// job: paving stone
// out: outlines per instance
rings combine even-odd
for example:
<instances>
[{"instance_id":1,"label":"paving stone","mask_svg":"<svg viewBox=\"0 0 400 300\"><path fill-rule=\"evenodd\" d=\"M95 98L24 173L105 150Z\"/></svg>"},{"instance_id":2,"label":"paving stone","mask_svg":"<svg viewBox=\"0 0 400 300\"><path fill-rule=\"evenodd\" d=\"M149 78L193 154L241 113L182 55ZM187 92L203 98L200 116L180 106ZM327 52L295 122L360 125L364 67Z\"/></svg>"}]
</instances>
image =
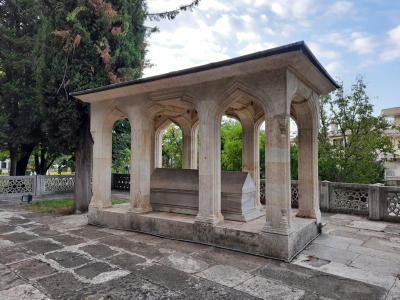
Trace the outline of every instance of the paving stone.
<instances>
[{"instance_id":1,"label":"paving stone","mask_svg":"<svg viewBox=\"0 0 400 300\"><path fill-rule=\"evenodd\" d=\"M12 233L0 236L2 239L6 239L11 241L14 243L22 243L36 239L38 239L38 237L33 235L28 234L24 232L15 232L17 233Z\"/></svg>"},{"instance_id":2,"label":"paving stone","mask_svg":"<svg viewBox=\"0 0 400 300\"><path fill-rule=\"evenodd\" d=\"M27 250L19 246L11 246L13 247L9 247L1 249L0 262L2 264L7 264L25 259L33 256L36 254L27 253Z\"/></svg>"},{"instance_id":3,"label":"paving stone","mask_svg":"<svg viewBox=\"0 0 400 300\"><path fill-rule=\"evenodd\" d=\"M185 253L188 254L205 250L207 250L211 247L203 245L194 243L171 240L165 239L165 242L161 243L156 246L166 249L171 249L177 252Z\"/></svg>"},{"instance_id":4,"label":"paving stone","mask_svg":"<svg viewBox=\"0 0 400 300\"><path fill-rule=\"evenodd\" d=\"M112 246L113 246L129 251L133 249L138 246L138 242L130 240L124 237L112 235L110 235L98 241L102 243L102 244L106 244Z\"/></svg>"},{"instance_id":5,"label":"paving stone","mask_svg":"<svg viewBox=\"0 0 400 300\"><path fill-rule=\"evenodd\" d=\"M162 250L160 251L157 245L148 244L143 242L138 242L134 244L134 247L129 249L128 251L146 257L146 258L155 260L170 255L170 253ZM161 247L161 249L165 249L163 248Z\"/></svg>"},{"instance_id":6,"label":"paving stone","mask_svg":"<svg viewBox=\"0 0 400 300\"><path fill-rule=\"evenodd\" d=\"M14 274L8 268L1 264L0 265L0 290L6 290L19 285L25 284L25 282Z\"/></svg>"},{"instance_id":7,"label":"paving stone","mask_svg":"<svg viewBox=\"0 0 400 300\"><path fill-rule=\"evenodd\" d=\"M286 263L273 260L267 265L252 273L258 276L282 282L286 285L306 291L310 293L315 293L320 297L326 297L334 299L381 299L386 292L386 289L378 286L339 276L316 270L315 269L321 267L314 267L314 271L292 263ZM332 263L321 266L324 268ZM293 262L297 262L296 258Z\"/></svg>"},{"instance_id":8,"label":"paving stone","mask_svg":"<svg viewBox=\"0 0 400 300\"><path fill-rule=\"evenodd\" d=\"M195 286L200 280L200 279L181 271L165 266L157 264L152 265L138 266L137 267L133 274L149 280L155 284L157 284L169 289L176 291Z\"/></svg>"},{"instance_id":9,"label":"paving stone","mask_svg":"<svg viewBox=\"0 0 400 300\"><path fill-rule=\"evenodd\" d=\"M0 249L10 247L15 245L14 242L0 238Z\"/></svg>"},{"instance_id":10,"label":"paving stone","mask_svg":"<svg viewBox=\"0 0 400 300\"><path fill-rule=\"evenodd\" d=\"M107 259L107 261L122 268L122 269L129 270L136 270L136 265L140 263L144 263L146 261L145 259L132 254L124 253L125 254L116 255L111 257Z\"/></svg>"},{"instance_id":11,"label":"paving stone","mask_svg":"<svg viewBox=\"0 0 400 300\"><path fill-rule=\"evenodd\" d=\"M361 255L351 263L350 266L358 268L363 269L369 270L373 272L385 274L390 274L395 276L400 273L400 261L396 262L382 259L380 258L365 255Z\"/></svg>"},{"instance_id":12,"label":"paving stone","mask_svg":"<svg viewBox=\"0 0 400 300\"><path fill-rule=\"evenodd\" d=\"M362 245L364 246L363 247L373 248L374 249L383 251L388 252L400 254L400 244L398 243L394 243L387 240L376 238L372 238Z\"/></svg>"},{"instance_id":13,"label":"paving stone","mask_svg":"<svg viewBox=\"0 0 400 300\"><path fill-rule=\"evenodd\" d=\"M348 249L348 251L350 251L356 253L380 258L382 259L391 261L396 262L400 262L400 254L378 250L364 246L350 245Z\"/></svg>"},{"instance_id":14,"label":"paving stone","mask_svg":"<svg viewBox=\"0 0 400 300\"><path fill-rule=\"evenodd\" d=\"M351 245L361 245L365 242L362 240L332 235L323 234L313 241L313 244L318 244L322 245L343 250L347 250L350 244Z\"/></svg>"},{"instance_id":15,"label":"paving stone","mask_svg":"<svg viewBox=\"0 0 400 300\"><path fill-rule=\"evenodd\" d=\"M395 283L391 289L390 290L388 294L386 299L384 300L400 300L400 278L397 278Z\"/></svg>"},{"instance_id":16,"label":"paving stone","mask_svg":"<svg viewBox=\"0 0 400 300\"><path fill-rule=\"evenodd\" d=\"M127 275L127 276L109 281L104 283L88 286L84 289L76 293L75 298L66 298L69 299L73 299L98 300L102 299L113 300L167 300L167 299L174 300L187 300L188 298L181 295L179 292L171 291L163 287L158 286L141 278L131 275Z\"/></svg>"},{"instance_id":17,"label":"paving stone","mask_svg":"<svg viewBox=\"0 0 400 300\"><path fill-rule=\"evenodd\" d=\"M51 236L52 239L63 244L67 246L77 245L83 243L87 242L86 241L85 239L71 236L66 234L63 235Z\"/></svg>"},{"instance_id":18,"label":"paving stone","mask_svg":"<svg viewBox=\"0 0 400 300\"><path fill-rule=\"evenodd\" d=\"M19 218L15 217L11 217L13 218L9 218L9 224L12 225L17 225L32 222L30 221L32 220Z\"/></svg>"},{"instance_id":19,"label":"paving stone","mask_svg":"<svg viewBox=\"0 0 400 300\"><path fill-rule=\"evenodd\" d=\"M302 252L304 255L311 256L319 258L330 261L332 261L340 263L347 265L351 264L351 262L359 256L359 254L352 252L347 251L313 243L308 246L307 250L305 250Z\"/></svg>"},{"instance_id":20,"label":"paving stone","mask_svg":"<svg viewBox=\"0 0 400 300\"><path fill-rule=\"evenodd\" d=\"M384 230L385 232L399 234L400 236L400 224L392 224L394 225L390 225L386 226L385 230Z\"/></svg>"},{"instance_id":21,"label":"paving stone","mask_svg":"<svg viewBox=\"0 0 400 300\"><path fill-rule=\"evenodd\" d=\"M0 228L0 234L2 234L14 231L15 229L16 231L16 227L14 226L5 225L1 225Z\"/></svg>"},{"instance_id":22,"label":"paving stone","mask_svg":"<svg viewBox=\"0 0 400 300\"><path fill-rule=\"evenodd\" d=\"M253 277L252 275L230 266L216 265L202 272L197 274L197 276L210 280L229 287L233 287Z\"/></svg>"},{"instance_id":23,"label":"paving stone","mask_svg":"<svg viewBox=\"0 0 400 300\"><path fill-rule=\"evenodd\" d=\"M116 270L109 265L101 262L97 262L89 265L86 265L75 270L76 273L88 279L91 279L95 277L101 273Z\"/></svg>"},{"instance_id":24,"label":"paving stone","mask_svg":"<svg viewBox=\"0 0 400 300\"><path fill-rule=\"evenodd\" d=\"M158 262L165 265L176 269L187 273L195 273L200 272L208 268L209 265L205 262L201 260L197 259L185 254L177 252L162 259Z\"/></svg>"},{"instance_id":25,"label":"paving stone","mask_svg":"<svg viewBox=\"0 0 400 300\"><path fill-rule=\"evenodd\" d=\"M299 299L306 293L302 290L284 285L282 282L275 281L263 278L263 277L256 276L242 283L235 287L235 289L242 291L259 298L267 300L272 299L292 300Z\"/></svg>"},{"instance_id":26,"label":"paving stone","mask_svg":"<svg viewBox=\"0 0 400 300\"><path fill-rule=\"evenodd\" d=\"M49 240L43 239L40 239L26 243L22 245L25 249L33 251L39 254L41 254L52 251L62 248L63 247Z\"/></svg>"},{"instance_id":27,"label":"paving stone","mask_svg":"<svg viewBox=\"0 0 400 300\"><path fill-rule=\"evenodd\" d=\"M252 296L248 294L225 286L208 280L202 280L197 284L192 287L184 289L180 292L188 298L193 299L221 300L254 300L259 299Z\"/></svg>"},{"instance_id":28,"label":"paving stone","mask_svg":"<svg viewBox=\"0 0 400 300\"><path fill-rule=\"evenodd\" d=\"M40 227L29 230L41 236L42 237L51 237L62 234L58 231L52 230L48 227L46 226L42 226L44 227Z\"/></svg>"},{"instance_id":29,"label":"paving stone","mask_svg":"<svg viewBox=\"0 0 400 300\"><path fill-rule=\"evenodd\" d=\"M388 223L379 222L375 221L363 220L356 220L358 221L353 221L349 224L345 226L347 226L362 229L364 229L376 231L384 231L388 224Z\"/></svg>"},{"instance_id":30,"label":"paving stone","mask_svg":"<svg viewBox=\"0 0 400 300\"><path fill-rule=\"evenodd\" d=\"M52 274L53 273L58 271L49 265L49 264L39 260L35 259L30 259L32 260L26 260L18 263L12 264L8 267L15 271L23 277L27 279L31 279L41 277Z\"/></svg>"},{"instance_id":31,"label":"paving stone","mask_svg":"<svg viewBox=\"0 0 400 300\"><path fill-rule=\"evenodd\" d=\"M63 267L68 268L74 268L90 262L92 262L86 258L82 255L74 252L62 251L60 252L54 252L46 255L46 257L55 261Z\"/></svg>"},{"instance_id":32,"label":"paving stone","mask_svg":"<svg viewBox=\"0 0 400 300\"><path fill-rule=\"evenodd\" d=\"M118 253L117 251L113 250L106 245L100 244L95 244L91 245L88 245L81 247L78 248L88 253L94 257L99 258L104 258L109 257L113 255Z\"/></svg>"},{"instance_id":33,"label":"paving stone","mask_svg":"<svg viewBox=\"0 0 400 300\"><path fill-rule=\"evenodd\" d=\"M206 260L214 262L220 265L229 265L241 270L248 271L254 270L259 267L264 265L271 260L264 258L252 255L248 255L243 253L223 249L219 248L212 248L208 251L203 251L199 253L194 255L194 257L198 257Z\"/></svg>"},{"instance_id":34,"label":"paving stone","mask_svg":"<svg viewBox=\"0 0 400 300\"><path fill-rule=\"evenodd\" d=\"M47 297L37 289L32 286L33 285L27 284L21 284L23 285L16 286L9 289L0 291L0 299L15 300L51 300L51 299Z\"/></svg>"},{"instance_id":35,"label":"paving stone","mask_svg":"<svg viewBox=\"0 0 400 300\"><path fill-rule=\"evenodd\" d=\"M99 230L102 228L88 225L81 228L74 230L69 231L67 232L75 235L82 236L89 239L96 239L103 238L107 236L110 236L110 234Z\"/></svg>"},{"instance_id":36,"label":"paving stone","mask_svg":"<svg viewBox=\"0 0 400 300\"><path fill-rule=\"evenodd\" d=\"M310 293L306 292L301 298L301 300L333 300L333 299L325 297L318 296L318 295L314 293Z\"/></svg>"},{"instance_id":37,"label":"paving stone","mask_svg":"<svg viewBox=\"0 0 400 300\"><path fill-rule=\"evenodd\" d=\"M81 298L77 298L76 295L84 288L90 285L77 280L72 274L66 273L56 273L56 274L37 280L37 283L49 294L52 299L83 299Z\"/></svg>"}]
</instances>

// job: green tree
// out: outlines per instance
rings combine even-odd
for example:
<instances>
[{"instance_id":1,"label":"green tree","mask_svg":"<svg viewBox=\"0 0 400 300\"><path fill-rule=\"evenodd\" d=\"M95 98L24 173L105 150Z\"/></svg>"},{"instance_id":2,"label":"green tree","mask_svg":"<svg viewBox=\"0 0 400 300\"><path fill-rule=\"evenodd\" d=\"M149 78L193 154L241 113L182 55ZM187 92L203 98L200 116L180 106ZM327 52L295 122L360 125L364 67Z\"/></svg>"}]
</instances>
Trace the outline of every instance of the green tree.
<instances>
[{"instance_id":1,"label":"green tree","mask_svg":"<svg viewBox=\"0 0 400 300\"><path fill-rule=\"evenodd\" d=\"M111 0L107 2L102 0L46 0L44 24L40 32L39 45L36 49L38 56L38 66L36 70L36 76L45 112L48 117L43 125L47 135L53 140L58 140L61 148L70 147L75 147L76 176L74 202L74 210L87 211L91 196L91 185L92 141L90 133L90 118L89 105L69 96L69 92L92 88L139 78L141 77L143 68L150 65L145 59L147 42L146 37L158 28L145 28L144 23L145 19L155 20L164 18L173 19L180 11L190 9L199 3L199 0L194 1L190 4L169 12L153 14L148 14L146 1L140 0Z\"/></svg>"},{"instance_id":2,"label":"green tree","mask_svg":"<svg viewBox=\"0 0 400 300\"><path fill-rule=\"evenodd\" d=\"M380 153L395 155L395 150L390 136L385 135L385 130L397 127L384 116L373 117L373 106L367 93L366 88L367 88L364 77L359 75L348 93L342 88L337 90L334 94L321 97L320 103L321 113L320 117L321 121L321 125L319 135L319 174L320 180L326 180L342 182L361 183L371 184L383 181L383 163L378 157ZM329 124L337 125L337 129L330 133L328 128ZM329 117L327 113L328 108L331 113Z\"/></svg>"},{"instance_id":3,"label":"green tree","mask_svg":"<svg viewBox=\"0 0 400 300\"><path fill-rule=\"evenodd\" d=\"M126 164L130 162L131 136L131 127L128 119L127 118L120 120L116 121L113 127L112 138L112 166L113 170L117 173L123 172L123 169Z\"/></svg>"},{"instance_id":4,"label":"green tree","mask_svg":"<svg viewBox=\"0 0 400 300\"><path fill-rule=\"evenodd\" d=\"M176 124L172 124L166 128L163 135L162 140L162 157L163 167L168 168L175 168L182 169L182 131Z\"/></svg>"},{"instance_id":5,"label":"green tree","mask_svg":"<svg viewBox=\"0 0 400 300\"><path fill-rule=\"evenodd\" d=\"M0 0L0 123L0 149L9 151L11 160L10 175L25 175L25 171L29 158L41 135L40 124L40 107L37 103L36 86L33 77L35 58L32 51L36 43L35 37L41 25L41 18L38 18L40 11L38 1L26 0Z\"/></svg>"},{"instance_id":6,"label":"green tree","mask_svg":"<svg viewBox=\"0 0 400 300\"><path fill-rule=\"evenodd\" d=\"M235 120L226 118L227 119L223 119L221 126L221 170L242 171L242 128L240 122Z\"/></svg>"}]
</instances>

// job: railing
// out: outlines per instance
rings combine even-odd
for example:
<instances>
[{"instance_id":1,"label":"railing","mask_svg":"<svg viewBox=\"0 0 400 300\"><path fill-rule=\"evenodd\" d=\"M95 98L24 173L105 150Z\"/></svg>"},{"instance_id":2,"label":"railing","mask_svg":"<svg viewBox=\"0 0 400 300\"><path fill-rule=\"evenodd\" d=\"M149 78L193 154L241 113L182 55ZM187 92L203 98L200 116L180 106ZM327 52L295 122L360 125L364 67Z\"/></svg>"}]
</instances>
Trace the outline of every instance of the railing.
<instances>
[{"instance_id":1,"label":"railing","mask_svg":"<svg viewBox=\"0 0 400 300\"><path fill-rule=\"evenodd\" d=\"M35 176L14 176L0 177L0 198L5 198L14 197L30 194L36 196L45 194L64 193L70 193L74 191L75 183L75 175L39 175Z\"/></svg>"},{"instance_id":2,"label":"railing","mask_svg":"<svg viewBox=\"0 0 400 300\"><path fill-rule=\"evenodd\" d=\"M330 193L329 197L330 207L329 211L332 212L344 213L355 214L363 214L368 215L369 213L368 205L369 189L369 185L363 184L334 183L330 183Z\"/></svg>"},{"instance_id":3,"label":"railing","mask_svg":"<svg viewBox=\"0 0 400 300\"><path fill-rule=\"evenodd\" d=\"M0 179L0 198L3 198L13 196L20 196L28 194L36 195L36 176L2 176Z\"/></svg>"},{"instance_id":4,"label":"railing","mask_svg":"<svg viewBox=\"0 0 400 300\"><path fill-rule=\"evenodd\" d=\"M130 174L119 174L113 173L111 183L112 181L112 189L129 190L130 190Z\"/></svg>"}]
</instances>

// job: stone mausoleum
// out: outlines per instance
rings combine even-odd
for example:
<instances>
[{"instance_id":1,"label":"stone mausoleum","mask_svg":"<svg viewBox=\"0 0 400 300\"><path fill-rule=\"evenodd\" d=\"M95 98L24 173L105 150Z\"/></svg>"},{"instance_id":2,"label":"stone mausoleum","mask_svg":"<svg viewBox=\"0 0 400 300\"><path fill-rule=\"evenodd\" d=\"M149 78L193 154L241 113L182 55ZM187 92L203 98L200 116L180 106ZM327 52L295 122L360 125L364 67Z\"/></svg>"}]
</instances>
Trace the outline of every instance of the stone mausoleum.
<instances>
[{"instance_id":1,"label":"stone mausoleum","mask_svg":"<svg viewBox=\"0 0 400 300\"><path fill-rule=\"evenodd\" d=\"M303 41L223 61L165 74L73 93L71 95L91 104L91 132L94 142L93 179L93 195L89 210L89 223L123 229L131 229L169 237L200 242L282 259L288 261L318 234L318 224L322 221L319 207L317 138L319 123L319 96L329 93L339 87L317 60ZM132 145L131 158L130 204L111 205L111 167L112 129L115 122L126 117L130 120ZM240 121L242 128L242 172L221 172L221 139L220 135L221 119L224 115ZM183 170L160 171L161 166L163 130L173 122L181 128L183 139ZM291 208L290 143L290 118L294 119L298 127L299 160L298 171L299 208L295 214ZM259 128L265 120L265 207L260 203L259 148ZM197 135L199 131L199 166L197 166Z\"/></svg>"}]
</instances>

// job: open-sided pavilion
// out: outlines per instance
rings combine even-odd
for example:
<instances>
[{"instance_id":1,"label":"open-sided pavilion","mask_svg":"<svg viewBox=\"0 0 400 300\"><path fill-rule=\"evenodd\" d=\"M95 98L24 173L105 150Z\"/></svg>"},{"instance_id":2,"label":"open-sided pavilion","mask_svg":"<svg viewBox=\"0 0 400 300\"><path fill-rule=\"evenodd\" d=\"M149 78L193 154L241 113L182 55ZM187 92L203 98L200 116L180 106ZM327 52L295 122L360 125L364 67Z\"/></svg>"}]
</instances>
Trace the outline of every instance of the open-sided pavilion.
<instances>
[{"instance_id":1,"label":"open-sided pavilion","mask_svg":"<svg viewBox=\"0 0 400 300\"><path fill-rule=\"evenodd\" d=\"M89 210L89 223L119 228L139 230L169 237L191 240L288 260L318 234L318 225L321 221L318 188L318 160L319 96L329 93L339 87L313 55L303 41L228 60L156 76L73 93L71 95L91 104L91 132L94 142L93 181L93 195ZM243 139L242 160L243 170L251 175L257 190L253 203L258 210L262 209L259 199L259 128L265 120L265 170L266 216L246 223L225 220L221 210L221 119L224 114L241 122ZM197 169L197 133L199 129L199 210L197 216L162 212L153 212L150 203L150 177L155 168L161 168L162 132L172 121L182 129L183 141L183 169ZM130 205L111 205L111 167L112 127L117 120L126 117L130 121L132 143L130 197ZM295 216L291 210L290 141L290 117L296 121L298 128L299 163L298 167L299 208Z\"/></svg>"}]
</instances>

